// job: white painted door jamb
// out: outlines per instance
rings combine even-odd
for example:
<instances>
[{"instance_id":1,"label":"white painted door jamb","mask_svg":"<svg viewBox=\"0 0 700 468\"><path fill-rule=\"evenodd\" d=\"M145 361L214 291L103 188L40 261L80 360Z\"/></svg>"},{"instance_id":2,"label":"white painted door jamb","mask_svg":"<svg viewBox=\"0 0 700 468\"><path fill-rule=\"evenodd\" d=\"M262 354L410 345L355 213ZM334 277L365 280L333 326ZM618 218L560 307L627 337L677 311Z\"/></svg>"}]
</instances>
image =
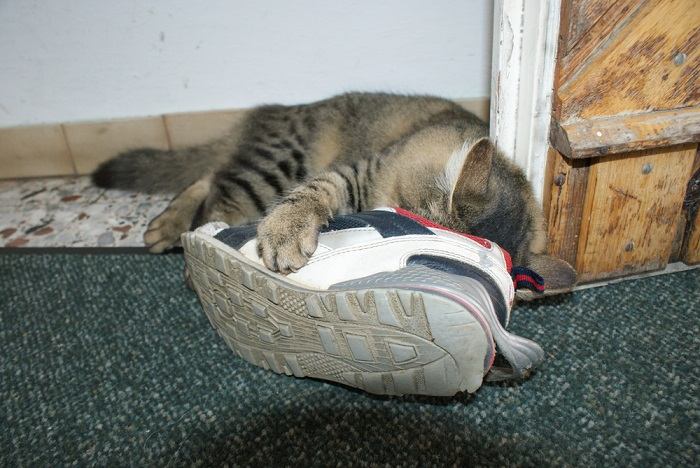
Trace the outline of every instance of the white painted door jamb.
<instances>
[{"instance_id":1,"label":"white painted door jamb","mask_svg":"<svg viewBox=\"0 0 700 468\"><path fill-rule=\"evenodd\" d=\"M490 134L498 148L525 170L538 200L542 200L547 153L558 36L561 0L495 0L490 119Z\"/></svg>"}]
</instances>

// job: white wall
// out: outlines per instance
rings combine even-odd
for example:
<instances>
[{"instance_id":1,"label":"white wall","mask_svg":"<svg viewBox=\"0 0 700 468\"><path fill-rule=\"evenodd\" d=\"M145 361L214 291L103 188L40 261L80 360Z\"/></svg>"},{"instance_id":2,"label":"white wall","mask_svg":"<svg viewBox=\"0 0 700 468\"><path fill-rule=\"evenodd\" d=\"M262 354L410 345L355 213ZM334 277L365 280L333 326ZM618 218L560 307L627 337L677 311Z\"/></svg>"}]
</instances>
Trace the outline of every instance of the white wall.
<instances>
[{"instance_id":1,"label":"white wall","mask_svg":"<svg viewBox=\"0 0 700 468\"><path fill-rule=\"evenodd\" d=\"M264 102L303 102L354 89L431 93L453 98L489 96L492 18L491 0L248 0L244 1L224 0L0 0L0 127L20 125L141 116L173 112L249 107Z\"/></svg>"}]
</instances>

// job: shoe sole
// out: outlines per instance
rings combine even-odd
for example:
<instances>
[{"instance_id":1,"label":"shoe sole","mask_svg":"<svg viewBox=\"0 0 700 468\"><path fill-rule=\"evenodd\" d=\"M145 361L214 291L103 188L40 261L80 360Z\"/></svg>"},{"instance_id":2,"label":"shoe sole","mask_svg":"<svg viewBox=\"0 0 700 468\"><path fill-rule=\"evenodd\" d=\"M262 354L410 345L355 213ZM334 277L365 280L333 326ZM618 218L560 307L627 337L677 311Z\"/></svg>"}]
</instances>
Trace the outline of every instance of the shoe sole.
<instances>
[{"instance_id":1,"label":"shoe sole","mask_svg":"<svg viewBox=\"0 0 700 468\"><path fill-rule=\"evenodd\" d=\"M421 288L405 280L405 275L392 280L391 275L371 281L363 280L354 287L350 282L327 290L315 290L302 287L248 259L236 250L208 235L191 231L182 236L186 262L192 283L210 323L235 354L252 364L282 374L298 377L309 377L336 382L376 394L394 395L415 394L450 396L462 391L473 392L481 386L485 374L493 362L495 348L489 327L476 306L437 288Z\"/></svg>"}]
</instances>

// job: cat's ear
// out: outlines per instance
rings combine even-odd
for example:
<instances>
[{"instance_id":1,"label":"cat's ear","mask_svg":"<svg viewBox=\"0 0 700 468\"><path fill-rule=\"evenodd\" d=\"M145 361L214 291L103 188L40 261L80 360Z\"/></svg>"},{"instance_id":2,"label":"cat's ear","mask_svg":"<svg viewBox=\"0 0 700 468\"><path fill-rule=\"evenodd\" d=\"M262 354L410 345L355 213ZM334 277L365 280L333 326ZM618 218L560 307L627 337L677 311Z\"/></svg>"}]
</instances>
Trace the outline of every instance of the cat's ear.
<instances>
[{"instance_id":1,"label":"cat's ear","mask_svg":"<svg viewBox=\"0 0 700 468\"><path fill-rule=\"evenodd\" d=\"M478 200L486 195L495 149L493 143L487 138L481 138L468 149L451 192L450 207L464 200Z\"/></svg>"},{"instance_id":2,"label":"cat's ear","mask_svg":"<svg viewBox=\"0 0 700 468\"><path fill-rule=\"evenodd\" d=\"M577 277L576 272L568 262L548 255L531 255L528 262L528 267L538 273L544 280L546 290L554 291L566 291L571 289L576 283Z\"/></svg>"}]
</instances>

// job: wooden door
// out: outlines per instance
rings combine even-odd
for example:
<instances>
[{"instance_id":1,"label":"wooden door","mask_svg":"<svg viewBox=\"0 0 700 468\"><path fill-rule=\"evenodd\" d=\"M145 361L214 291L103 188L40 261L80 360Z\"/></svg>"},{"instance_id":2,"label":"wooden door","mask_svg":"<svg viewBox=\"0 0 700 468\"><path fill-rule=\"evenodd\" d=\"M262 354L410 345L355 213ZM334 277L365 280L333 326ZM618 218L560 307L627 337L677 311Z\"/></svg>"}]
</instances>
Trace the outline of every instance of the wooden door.
<instances>
[{"instance_id":1,"label":"wooden door","mask_svg":"<svg viewBox=\"0 0 700 468\"><path fill-rule=\"evenodd\" d=\"M664 268L669 260L700 261L700 236L696 205L684 200L698 196L691 180L698 180L697 143L700 138L700 0L562 0L558 61L556 72L545 194L545 206L551 243L550 252L574 264L582 282Z\"/></svg>"}]
</instances>

